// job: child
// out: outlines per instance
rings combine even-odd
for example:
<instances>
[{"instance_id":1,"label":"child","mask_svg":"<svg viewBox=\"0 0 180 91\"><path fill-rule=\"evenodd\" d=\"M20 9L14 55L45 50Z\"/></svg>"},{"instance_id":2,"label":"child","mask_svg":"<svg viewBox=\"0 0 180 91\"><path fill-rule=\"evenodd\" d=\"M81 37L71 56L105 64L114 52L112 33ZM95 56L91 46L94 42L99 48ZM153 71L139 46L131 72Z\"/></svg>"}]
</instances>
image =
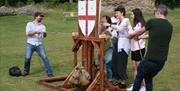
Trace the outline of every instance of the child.
<instances>
[{"instance_id":1,"label":"child","mask_svg":"<svg viewBox=\"0 0 180 91\"><path fill-rule=\"evenodd\" d=\"M105 46L105 53L104 57L106 70L107 74L107 77L108 81L112 81L112 75L111 62L112 58L113 48L112 39L114 35L115 37L116 32L113 31L112 28L105 26L102 25L102 28L100 38L102 38L102 37L106 39ZM105 23L111 23L111 18L108 16L104 15L102 18L102 21L100 22Z\"/></svg>"}]
</instances>

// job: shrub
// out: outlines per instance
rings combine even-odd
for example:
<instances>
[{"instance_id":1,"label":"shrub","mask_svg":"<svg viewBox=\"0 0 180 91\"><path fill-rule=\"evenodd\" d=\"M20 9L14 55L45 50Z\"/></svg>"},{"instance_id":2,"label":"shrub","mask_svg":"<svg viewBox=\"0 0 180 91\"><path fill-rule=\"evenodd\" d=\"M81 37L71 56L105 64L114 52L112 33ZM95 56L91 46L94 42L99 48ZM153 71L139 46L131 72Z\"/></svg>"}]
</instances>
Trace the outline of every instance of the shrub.
<instances>
[{"instance_id":1,"label":"shrub","mask_svg":"<svg viewBox=\"0 0 180 91\"><path fill-rule=\"evenodd\" d=\"M5 4L5 0L0 0L0 6L4 6Z\"/></svg>"},{"instance_id":2,"label":"shrub","mask_svg":"<svg viewBox=\"0 0 180 91\"><path fill-rule=\"evenodd\" d=\"M3 6L1 6L0 9L0 16L7 16L12 15L16 15L15 11L13 9Z\"/></svg>"},{"instance_id":3,"label":"shrub","mask_svg":"<svg viewBox=\"0 0 180 91\"><path fill-rule=\"evenodd\" d=\"M168 6L169 8L173 9L175 7L176 1L177 0L156 0L155 2L155 6L159 5L160 4L164 4Z\"/></svg>"}]
</instances>

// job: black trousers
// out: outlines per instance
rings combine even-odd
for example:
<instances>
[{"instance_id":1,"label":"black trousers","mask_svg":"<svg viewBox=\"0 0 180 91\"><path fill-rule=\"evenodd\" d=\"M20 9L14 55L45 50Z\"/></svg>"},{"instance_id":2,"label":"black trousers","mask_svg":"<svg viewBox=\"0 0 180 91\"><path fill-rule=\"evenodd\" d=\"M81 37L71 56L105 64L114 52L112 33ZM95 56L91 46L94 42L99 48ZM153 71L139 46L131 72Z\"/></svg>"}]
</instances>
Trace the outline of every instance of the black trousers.
<instances>
[{"instance_id":1,"label":"black trousers","mask_svg":"<svg viewBox=\"0 0 180 91\"><path fill-rule=\"evenodd\" d=\"M115 41L114 44L113 54L112 59L112 67L113 77L118 80L125 80L129 77L127 77L127 71L126 73L127 69L128 55L122 48L122 51L120 52L117 51L117 41Z\"/></svg>"},{"instance_id":2,"label":"black trousers","mask_svg":"<svg viewBox=\"0 0 180 91\"><path fill-rule=\"evenodd\" d=\"M146 91L153 91L153 79L162 69L165 63L165 60L152 60L144 58L140 63L137 70L137 74L136 78L134 82L133 91L139 91L139 90L141 86L142 80L145 79L145 81Z\"/></svg>"}]
</instances>

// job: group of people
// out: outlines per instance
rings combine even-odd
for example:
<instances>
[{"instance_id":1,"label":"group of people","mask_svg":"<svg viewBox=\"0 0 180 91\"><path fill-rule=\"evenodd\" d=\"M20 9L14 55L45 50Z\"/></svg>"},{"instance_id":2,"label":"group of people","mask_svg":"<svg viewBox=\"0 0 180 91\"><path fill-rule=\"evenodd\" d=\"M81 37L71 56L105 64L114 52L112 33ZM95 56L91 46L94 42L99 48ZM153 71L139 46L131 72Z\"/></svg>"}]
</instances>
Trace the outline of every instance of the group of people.
<instances>
[{"instance_id":1,"label":"group of people","mask_svg":"<svg viewBox=\"0 0 180 91\"><path fill-rule=\"evenodd\" d=\"M118 86L121 88L126 88L126 81L128 77L126 72L127 68L128 58L129 51L131 50L131 57L133 65L134 73L134 79L137 73L137 67L140 61L144 55L145 53L145 38L149 37L146 35L137 36L133 38L130 38L130 34L141 30L145 25L145 21L141 11L139 8L133 9L131 15L133 21L133 25L131 27L130 21L129 19L125 17L126 11L125 13L125 9L123 6L119 6L114 10L116 15L110 18L109 16L105 15L102 18L102 33L106 33L107 30L111 35L111 37L109 37L111 40L112 46L108 46L108 48L106 44L105 51L105 58L107 77L109 81L113 81L112 80L114 77L117 81L112 85Z\"/></svg>"},{"instance_id":2,"label":"group of people","mask_svg":"<svg viewBox=\"0 0 180 91\"><path fill-rule=\"evenodd\" d=\"M131 58L133 66L134 82L135 83L130 86L131 87L126 89L129 91L146 91L152 91L152 82L153 78L162 68L167 59L168 52L169 46L169 42L170 42L173 29L171 23L166 19L167 13L167 7L164 5L155 6L154 17L146 22L143 16L142 11L138 8L133 9L130 16L131 16L133 24L131 26L130 21L126 16L125 17L126 13L125 9L123 6L119 6L114 10L115 14L115 16L110 18L110 17L106 15L102 16L102 28L100 34L106 34L110 35L111 43L113 44L109 45L106 45L105 48L105 56L104 56L107 78L110 82L114 77L115 81L112 85L117 86L120 88L126 88L126 82L128 78L127 74L127 70L128 56L130 50L131 52ZM148 38L148 43L146 55L145 54L145 39Z\"/></svg>"},{"instance_id":3,"label":"group of people","mask_svg":"<svg viewBox=\"0 0 180 91\"><path fill-rule=\"evenodd\" d=\"M107 77L110 82L113 78L117 81L112 85L117 86L120 88L126 88L126 81L128 78L127 74L127 70L128 56L130 50L131 52L131 57L133 65L134 81L133 87L133 91L137 91L141 88L141 84L144 78L144 86L146 87L146 91L152 91L152 82L153 78L163 67L167 59L168 52L169 48L169 42L170 42L173 29L171 23L166 19L167 11L167 7L164 5L160 5L155 8L154 14L154 18L149 20L145 22L143 15L140 9L138 8L132 10L131 15L133 22L132 26L130 23L130 20L125 16L126 14L125 8L122 6L118 6L115 10L115 16L110 18L109 16L105 15L102 18L102 29L101 33L104 33L110 36L110 39L105 48L105 58L104 56L106 67L107 73ZM27 39L25 59L23 74L25 76L30 73L30 63L32 54L36 51L43 61L47 75L50 77L54 76L47 56L45 50L43 43L43 39L47 36L46 27L41 22L44 16L42 12L36 12L34 16L34 21L27 23L26 30ZM148 36L148 45L146 54L144 57L145 51L145 40ZM148 30L148 33L144 32Z\"/></svg>"}]
</instances>

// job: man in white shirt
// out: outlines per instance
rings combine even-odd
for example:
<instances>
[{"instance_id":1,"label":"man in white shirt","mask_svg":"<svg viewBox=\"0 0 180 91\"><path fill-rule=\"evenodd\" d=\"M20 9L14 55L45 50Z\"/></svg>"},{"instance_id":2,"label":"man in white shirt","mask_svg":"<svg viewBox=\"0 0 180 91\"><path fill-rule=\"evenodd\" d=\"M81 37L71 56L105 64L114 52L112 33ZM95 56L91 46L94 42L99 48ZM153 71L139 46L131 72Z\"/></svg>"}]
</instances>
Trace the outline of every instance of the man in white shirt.
<instances>
[{"instance_id":1,"label":"man in white shirt","mask_svg":"<svg viewBox=\"0 0 180 91\"><path fill-rule=\"evenodd\" d=\"M34 21L30 22L27 23L26 28L27 41L26 50L25 59L24 70L23 75L25 76L29 74L30 70L30 63L32 55L34 52L35 51L36 51L43 61L48 77L52 77L53 75L53 73L51 67L50 68L48 57L47 57L43 43L43 38L45 38L47 34L46 31L46 27L41 22L44 16L42 12L36 12L34 15Z\"/></svg>"}]
</instances>

